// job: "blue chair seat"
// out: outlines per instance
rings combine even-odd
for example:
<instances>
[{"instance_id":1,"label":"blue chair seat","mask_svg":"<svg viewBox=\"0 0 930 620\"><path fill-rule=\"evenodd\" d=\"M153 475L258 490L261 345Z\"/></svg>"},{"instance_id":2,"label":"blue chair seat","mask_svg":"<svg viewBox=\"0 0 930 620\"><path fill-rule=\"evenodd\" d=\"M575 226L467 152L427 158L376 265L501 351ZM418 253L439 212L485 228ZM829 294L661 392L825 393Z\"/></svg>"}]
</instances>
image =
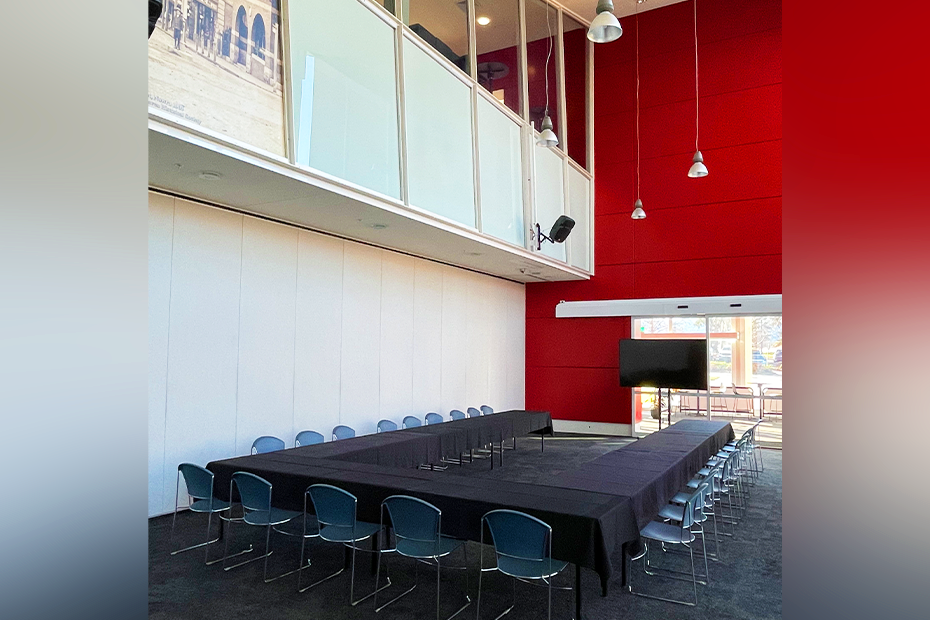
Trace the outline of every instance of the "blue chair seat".
<instances>
[{"instance_id":1,"label":"blue chair seat","mask_svg":"<svg viewBox=\"0 0 930 620\"><path fill-rule=\"evenodd\" d=\"M325 540L332 542L337 542L348 543L363 540L374 534L380 530L380 525L358 521L355 523L354 539L353 536L353 530L351 526L335 525L324 525L320 531L320 537Z\"/></svg>"},{"instance_id":2,"label":"blue chair seat","mask_svg":"<svg viewBox=\"0 0 930 620\"><path fill-rule=\"evenodd\" d=\"M262 510L255 510L247 512L243 519L245 523L258 526L279 525L284 523L292 519L302 516L302 512L288 511L272 507L270 511Z\"/></svg>"},{"instance_id":3,"label":"blue chair seat","mask_svg":"<svg viewBox=\"0 0 930 620\"><path fill-rule=\"evenodd\" d=\"M684 516L684 505L668 504L659 511L658 516L663 518L681 522ZM687 502L687 498L691 495L687 495L685 499Z\"/></svg>"},{"instance_id":4,"label":"blue chair seat","mask_svg":"<svg viewBox=\"0 0 930 620\"><path fill-rule=\"evenodd\" d=\"M543 561L519 558L503 555L498 555L497 560L497 567L502 573L515 577L532 579L549 578L557 574L567 566L567 562L554 559L551 560L551 572L550 569L550 564L548 559Z\"/></svg>"},{"instance_id":5,"label":"blue chair seat","mask_svg":"<svg viewBox=\"0 0 930 620\"><path fill-rule=\"evenodd\" d=\"M462 540L444 536L440 536L437 555L437 544L433 541L421 541L399 538L396 544L396 551L402 555L417 558L424 558L440 556L444 556L450 553L465 542Z\"/></svg>"},{"instance_id":6,"label":"blue chair seat","mask_svg":"<svg viewBox=\"0 0 930 620\"><path fill-rule=\"evenodd\" d=\"M229 502L214 498L212 501L212 512L211 509L211 504L209 499L197 499L190 504L189 509L194 512L204 513L213 512L219 512L228 509L230 505Z\"/></svg>"},{"instance_id":7,"label":"blue chair seat","mask_svg":"<svg viewBox=\"0 0 930 620\"><path fill-rule=\"evenodd\" d=\"M668 543L677 543L677 544L693 542L695 538L693 533L688 530L681 527L667 523L652 521L643 528L640 533L645 538Z\"/></svg>"}]
</instances>

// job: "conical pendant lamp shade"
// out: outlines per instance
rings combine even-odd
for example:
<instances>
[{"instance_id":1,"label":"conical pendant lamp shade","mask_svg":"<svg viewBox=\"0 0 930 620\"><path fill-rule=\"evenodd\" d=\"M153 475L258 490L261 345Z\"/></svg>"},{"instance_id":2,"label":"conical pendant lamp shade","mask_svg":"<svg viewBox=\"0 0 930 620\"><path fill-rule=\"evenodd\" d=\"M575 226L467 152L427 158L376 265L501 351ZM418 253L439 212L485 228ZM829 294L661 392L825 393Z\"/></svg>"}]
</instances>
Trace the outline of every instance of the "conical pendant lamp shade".
<instances>
[{"instance_id":1,"label":"conical pendant lamp shade","mask_svg":"<svg viewBox=\"0 0 930 620\"><path fill-rule=\"evenodd\" d=\"M587 38L594 43L607 43L619 39L622 35L622 28L617 18L613 13L614 8L611 0L599 0L597 7L597 14L590 26L587 34Z\"/></svg>"},{"instance_id":2,"label":"conical pendant lamp shade","mask_svg":"<svg viewBox=\"0 0 930 620\"><path fill-rule=\"evenodd\" d=\"M637 199L634 204L634 209L631 215L631 219L637 220L644 219L646 216L641 199Z\"/></svg>"},{"instance_id":3,"label":"conical pendant lamp shade","mask_svg":"<svg viewBox=\"0 0 930 620\"><path fill-rule=\"evenodd\" d=\"M546 114L543 119L542 124L542 129L537 140L537 145L545 147L554 147L558 145L558 139L553 130L553 124L548 114Z\"/></svg>"},{"instance_id":4,"label":"conical pendant lamp shade","mask_svg":"<svg viewBox=\"0 0 930 620\"><path fill-rule=\"evenodd\" d=\"M700 151L697 150L693 158L693 163L688 173L688 176L694 178L703 177L708 175L708 170L703 162L703 157Z\"/></svg>"}]
</instances>

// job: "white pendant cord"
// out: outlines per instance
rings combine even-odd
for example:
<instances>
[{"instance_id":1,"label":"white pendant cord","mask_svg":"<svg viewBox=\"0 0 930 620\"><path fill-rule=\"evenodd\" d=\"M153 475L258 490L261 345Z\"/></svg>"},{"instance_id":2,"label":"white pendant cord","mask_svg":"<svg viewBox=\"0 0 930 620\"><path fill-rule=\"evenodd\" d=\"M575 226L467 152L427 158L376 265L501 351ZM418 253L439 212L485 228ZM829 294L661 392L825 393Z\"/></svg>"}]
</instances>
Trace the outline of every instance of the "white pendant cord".
<instances>
[{"instance_id":1,"label":"white pendant cord","mask_svg":"<svg viewBox=\"0 0 930 620\"><path fill-rule=\"evenodd\" d=\"M548 39L548 49L547 56L544 68L545 78L546 99L545 112L545 116L548 116L549 92L548 67L552 51L552 39L551 28L549 18L549 5L545 5Z\"/></svg>"},{"instance_id":2,"label":"white pendant cord","mask_svg":"<svg viewBox=\"0 0 930 620\"><path fill-rule=\"evenodd\" d=\"M697 16L697 0L694 0L694 31L695 53L695 78L696 100L696 128L695 151L699 151L698 141L699 135L699 95L698 80L699 76L698 53Z\"/></svg>"}]
</instances>

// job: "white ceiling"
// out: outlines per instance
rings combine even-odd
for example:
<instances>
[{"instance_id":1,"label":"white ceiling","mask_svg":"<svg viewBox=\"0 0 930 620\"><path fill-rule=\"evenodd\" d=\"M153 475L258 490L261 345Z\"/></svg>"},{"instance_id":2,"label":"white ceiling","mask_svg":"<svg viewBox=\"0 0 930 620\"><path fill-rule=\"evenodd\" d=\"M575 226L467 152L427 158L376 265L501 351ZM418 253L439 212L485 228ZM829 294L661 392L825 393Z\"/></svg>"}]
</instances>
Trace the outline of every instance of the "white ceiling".
<instances>
[{"instance_id":1,"label":"white ceiling","mask_svg":"<svg viewBox=\"0 0 930 620\"><path fill-rule=\"evenodd\" d=\"M614 8L614 14L619 18L633 14L636 12L642 12L685 1L683 0L646 0L637 4L637 0L613 0ZM592 21L596 14L597 0L555 0L564 7L574 12L583 18Z\"/></svg>"},{"instance_id":2,"label":"white ceiling","mask_svg":"<svg viewBox=\"0 0 930 620\"><path fill-rule=\"evenodd\" d=\"M475 231L375 199L324 177L311 181L306 174L285 163L277 163L216 143L209 138L197 136L156 119L149 119L149 186L156 189L319 231L521 282L528 282L587 279L584 273L543 255L514 247ZM217 180L205 180L199 177L201 171L219 172L223 177Z\"/></svg>"},{"instance_id":3,"label":"white ceiling","mask_svg":"<svg viewBox=\"0 0 930 620\"><path fill-rule=\"evenodd\" d=\"M410 0L410 24L420 23L461 56L467 53L467 20L463 0ZM516 45L517 31L517 0L475 0L476 16L488 16L492 21L486 26L476 25L476 46L479 54ZM527 0L527 37L532 41L546 36L547 29L542 4L539 0ZM594 19L597 0L555 0L563 6L588 21ZM633 14L637 9L637 0L614 0L615 15L622 17ZM642 12L683 1L679 0L646 0L638 5L638 11ZM551 29L556 29L555 18L551 16Z\"/></svg>"}]
</instances>

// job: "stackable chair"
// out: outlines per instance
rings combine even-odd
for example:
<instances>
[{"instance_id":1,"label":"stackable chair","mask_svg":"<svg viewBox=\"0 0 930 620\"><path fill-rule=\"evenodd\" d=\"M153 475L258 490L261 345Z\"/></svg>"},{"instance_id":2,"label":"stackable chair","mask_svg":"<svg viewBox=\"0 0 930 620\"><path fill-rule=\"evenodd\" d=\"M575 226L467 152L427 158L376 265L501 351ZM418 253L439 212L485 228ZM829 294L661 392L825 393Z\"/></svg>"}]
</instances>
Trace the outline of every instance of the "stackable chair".
<instances>
[{"instance_id":1,"label":"stackable chair","mask_svg":"<svg viewBox=\"0 0 930 620\"><path fill-rule=\"evenodd\" d=\"M463 412L459 410L450 410L450 420L459 420L464 419L468 416Z\"/></svg>"},{"instance_id":2,"label":"stackable chair","mask_svg":"<svg viewBox=\"0 0 930 620\"><path fill-rule=\"evenodd\" d=\"M425 415L425 421L427 425L441 424L445 421L439 413L430 412ZM422 466L433 470L444 471L448 467L445 465L439 465L431 463L430 465ZM461 459L457 460L442 458L442 463L455 463L461 465Z\"/></svg>"},{"instance_id":3,"label":"stackable chair","mask_svg":"<svg viewBox=\"0 0 930 620\"><path fill-rule=\"evenodd\" d=\"M706 584L707 565L705 556L705 566L704 581L699 581L694 566L694 551L692 545L696 538L691 528L694 524L696 512L702 510L705 496L708 492L708 482L704 482L691 494L684 505L681 514L682 519L677 523L658 521L651 521L639 532L644 541L644 552L632 560L644 559L643 569L645 574L686 581L691 581L693 590L693 601L681 600L657 596L633 590L633 570L630 571L628 590L635 595L694 607L697 602L697 583ZM682 545L689 550L691 569L690 573L668 569L660 569L650 563L650 542L657 543L663 547L667 545ZM690 580L675 576L679 574L690 575Z\"/></svg>"},{"instance_id":4,"label":"stackable chair","mask_svg":"<svg viewBox=\"0 0 930 620\"><path fill-rule=\"evenodd\" d=\"M433 505L420 499L404 495L395 495L387 498L382 502L381 515L381 527L385 523L384 519L387 514L394 532L395 544L393 549L379 550L376 577L376 584L380 583L380 575L383 552L393 552L415 560L417 569L420 562L436 566L436 619L440 620L440 559L447 556L457 549L462 548L465 556L463 566L446 566L446 567L465 571L465 603L446 620L451 620L470 605L471 600L468 594L467 549L465 541L441 535L441 511ZM383 605L378 606L377 593L384 588L375 588L375 611L379 612L417 588L418 571L415 571L415 582L412 586Z\"/></svg>"},{"instance_id":5,"label":"stackable chair","mask_svg":"<svg viewBox=\"0 0 930 620\"><path fill-rule=\"evenodd\" d=\"M715 457L711 460L711 464L699 471L697 475L688 482L687 486L692 489L696 489L706 480L710 486L715 505L720 504L720 523L731 525L729 533L721 527L720 535L733 537L733 529L738 522L739 516L737 512L739 508L735 487L738 477L735 473L736 460L739 456L739 450L728 453L725 457ZM728 513L723 512L725 507Z\"/></svg>"},{"instance_id":6,"label":"stackable chair","mask_svg":"<svg viewBox=\"0 0 930 620\"><path fill-rule=\"evenodd\" d=\"M296 535L278 527L302 516L300 512L283 510L272 506L272 486L270 482L254 474L242 471L233 473L230 485L230 498L234 497L234 490L238 491L243 511L241 522L251 526L264 527L266 531L265 554L228 566L226 560L251 551L251 546L246 550L229 556L229 548L233 532L232 524L236 520L230 519L225 545L225 551L223 559L223 569L227 571L251 562L265 558L263 577L265 584L299 571L299 568L268 578L268 559L272 555L271 542L272 530L287 535ZM308 533L305 523L301 534L303 538L316 536L316 533Z\"/></svg>"},{"instance_id":7,"label":"stackable chair","mask_svg":"<svg viewBox=\"0 0 930 620\"><path fill-rule=\"evenodd\" d=\"M374 591L356 600L354 596L355 566L356 551L374 553L377 549L366 549L359 547L359 543L368 540L378 541L373 538L379 534L381 527L377 524L363 522L356 520L357 508L357 497L343 489L327 484L314 484L307 488L304 498L304 509L305 531L309 520L307 499L312 503L318 526L318 537L325 542L338 543L351 550L350 604L354 606L374 595ZM301 587L303 572L310 564L304 565L305 550L307 537L305 536L301 548L298 583L298 592L303 592L329 580L343 573L345 569L344 565L337 571L306 586ZM381 589L390 587L390 578L385 585Z\"/></svg>"},{"instance_id":8,"label":"stackable chair","mask_svg":"<svg viewBox=\"0 0 930 620\"><path fill-rule=\"evenodd\" d=\"M405 429L409 428L413 428L422 426L422 422L417 416L408 415L403 418L402 423L402 427Z\"/></svg>"},{"instance_id":9,"label":"stackable chair","mask_svg":"<svg viewBox=\"0 0 930 620\"><path fill-rule=\"evenodd\" d=\"M377 427L377 433L386 432L398 430L398 426L394 421L383 419L378 422Z\"/></svg>"},{"instance_id":10,"label":"stackable chair","mask_svg":"<svg viewBox=\"0 0 930 620\"><path fill-rule=\"evenodd\" d=\"M484 448L479 448L469 450L469 461L476 459L474 458L483 459L490 458L492 451ZM467 416L470 418L474 418L481 417L482 413L479 409L470 406L467 410Z\"/></svg>"},{"instance_id":11,"label":"stackable chair","mask_svg":"<svg viewBox=\"0 0 930 620\"><path fill-rule=\"evenodd\" d=\"M485 416L488 415L492 415L494 412L493 408L487 405L481 405L479 409L480 409L480 414ZM516 448L516 437L513 437L512 441L512 445L506 447L502 442L501 445L502 449L512 450Z\"/></svg>"},{"instance_id":12,"label":"stackable chair","mask_svg":"<svg viewBox=\"0 0 930 620\"><path fill-rule=\"evenodd\" d=\"M285 449L285 442L277 437L271 436L261 436L254 441L251 448L251 454L262 454Z\"/></svg>"},{"instance_id":13,"label":"stackable chair","mask_svg":"<svg viewBox=\"0 0 930 620\"><path fill-rule=\"evenodd\" d=\"M178 474L174 515L169 539L172 556L196 548L207 547L204 558L205 563L209 565L221 561L222 558L213 561L209 561L209 545L217 542L219 538L210 539L210 534L213 514L220 513L229 509L229 503L213 497L214 474L205 468L189 463L181 463L178 467ZM178 510L178 502L182 475L184 479L189 499L189 510L196 513L208 513L206 536L206 541L180 549L174 550L174 538L175 526Z\"/></svg>"},{"instance_id":14,"label":"stackable chair","mask_svg":"<svg viewBox=\"0 0 930 620\"><path fill-rule=\"evenodd\" d=\"M295 445L298 447L324 443L325 439L323 435L315 431L309 430L305 430L297 434L295 441Z\"/></svg>"},{"instance_id":15,"label":"stackable chair","mask_svg":"<svg viewBox=\"0 0 930 620\"><path fill-rule=\"evenodd\" d=\"M548 592L547 610L549 620L552 616L552 589L571 590L571 586L553 586L552 581L569 563L551 558L552 540L552 529L548 524L530 515L512 510L502 509L488 512L482 516L481 551L476 617L481 620L481 598L483 572L498 571L511 577L513 582L513 601L510 607L497 616L498 619L512 610L516 602L516 580L535 585L546 585ZM483 567L484 536L485 524L490 532L496 555L496 566L488 568Z\"/></svg>"},{"instance_id":16,"label":"stackable chair","mask_svg":"<svg viewBox=\"0 0 930 620\"><path fill-rule=\"evenodd\" d=\"M665 506L658 515L663 518L680 521L683 513L681 506L685 504L693 492L703 483L707 483L707 489L704 495L703 508L695 516L696 522L700 523L703 531L703 524L708 521L708 513L713 521L715 549L713 554L706 552L706 545L703 550L707 558L713 561L719 561L721 557L720 545L714 494L714 486L721 475L723 461L719 461L707 469L707 475L703 478L694 483L693 490L678 492L670 501L670 506Z\"/></svg>"},{"instance_id":17,"label":"stackable chair","mask_svg":"<svg viewBox=\"0 0 930 620\"><path fill-rule=\"evenodd\" d=\"M342 425L338 425L333 428L332 435L333 441L338 440L352 438L356 436L356 433L354 429L348 426Z\"/></svg>"},{"instance_id":18,"label":"stackable chair","mask_svg":"<svg viewBox=\"0 0 930 620\"><path fill-rule=\"evenodd\" d=\"M762 461L762 450L755 440L755 434L758 427L764 420L760 419L751 427L744 432L741 438L746 440L745 450L746 466L751 467L752 475L755 480L764 469L764 465ZM730 442L723 447L722 451L729 452L737 450L737 441Z\"/></svg>"}]
</instances>

